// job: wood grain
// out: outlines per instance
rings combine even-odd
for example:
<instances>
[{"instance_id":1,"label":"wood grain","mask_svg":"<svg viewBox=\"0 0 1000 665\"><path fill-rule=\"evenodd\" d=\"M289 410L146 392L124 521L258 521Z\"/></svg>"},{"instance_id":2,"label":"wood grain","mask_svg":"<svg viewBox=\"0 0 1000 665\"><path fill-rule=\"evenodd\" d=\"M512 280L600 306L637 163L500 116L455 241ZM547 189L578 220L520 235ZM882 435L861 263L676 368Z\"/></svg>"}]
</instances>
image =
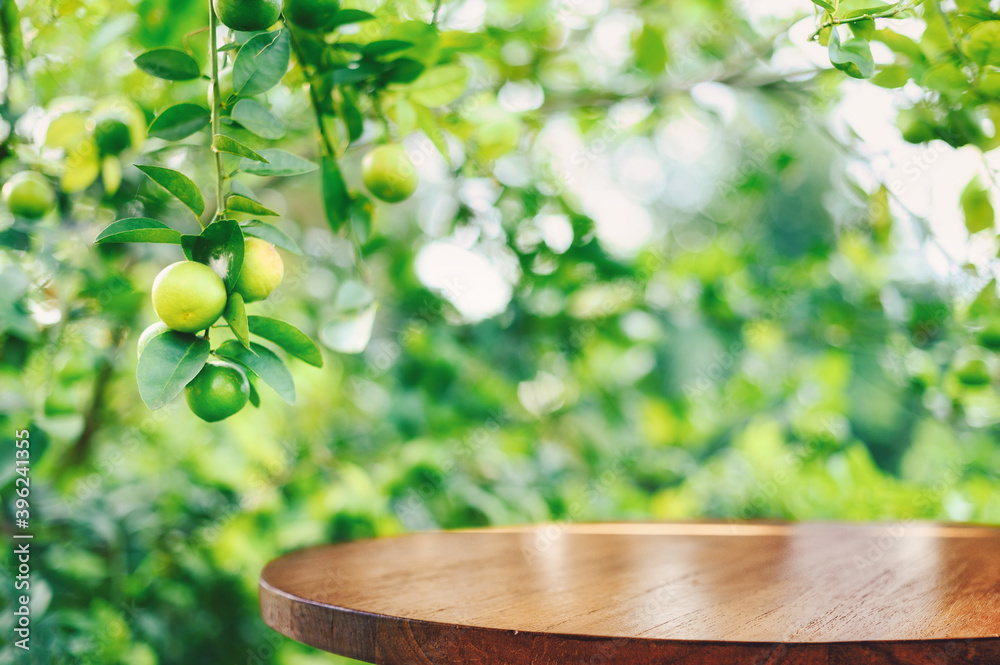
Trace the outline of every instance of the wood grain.
<instances>
[{"instance_id":1,"label":"wood grain","mask_svg":"<svg viewBox=\"0 0 1000 665\"><path fill-rule=\"evenodd\" d=\"M410 535L302 550L270 562L260 577L260 598L264 622L285 635L327 651L385 665L424 663L651 663L759 665L912 664L1000 664L1000 529L926 524L867 525L686 523L664 524L559 525Z\"/></svg>"}]
</instances>

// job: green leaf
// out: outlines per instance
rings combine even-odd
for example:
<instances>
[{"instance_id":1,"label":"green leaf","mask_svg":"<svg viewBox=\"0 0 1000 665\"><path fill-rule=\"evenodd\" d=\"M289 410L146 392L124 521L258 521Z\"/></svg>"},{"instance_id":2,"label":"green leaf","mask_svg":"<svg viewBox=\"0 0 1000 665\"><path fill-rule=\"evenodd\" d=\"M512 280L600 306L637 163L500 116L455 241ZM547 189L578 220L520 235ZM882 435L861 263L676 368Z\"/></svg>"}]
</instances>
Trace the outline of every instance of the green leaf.
<instances>
[{"instance_id":1,"label":"green leaf","mask_svg":"<svg viewBox=\"0 0 1000 665\"><path fill-rule=\"evenodd\" d=\"M970 234L993 228L995 215L988 191L980 182L978 176L972 179L964 189L961 195L960 200L965 219L965 224Z\"/></svg>"},{"instance_id":2,"label":"green leaf","mask_svg":"<svg viewBox=\"0 0 1000 665\"><path fill-rule=\"evenodd\" d=\"M974 321L988 316L993 317L1000 309L1000 297L997 290L997 280L994 278L983 288L969 307L969 318Z\"/></svg>"},{"instance_id":3,"label":"green leaf","mask_svg":"<svg viewBox=\"0 0 1000 665\"><path fill-rule=\"evenodd\" d=\"M205 339L196 335L172 331L167 331L154 337L148 342L139 359L136 374L141 398L151 410L156 410L161 408L177 395L200 371L209 357L210 343Z\"/></svg>"},{"instance_id":4,"label":"green leaf","mask_svg":"<svg viewBox=\"0 0 1000 665\"><path fill-rule=\"evenodd\" d=\"M374 20L375 16L371 13L355 9L341 9L335 16L331 29L344 25Z\"/></svg>"},{"instance_id":5,"label":"green leaf","mask_svg":"<svg viewBox=\"0 0 1000 665\"><path fill-rule=\"evenodd\" d=\"M464 93L470 74L469 70L460 65L449 64L437 67L423 74L410 85L407 92L409 99L413 102L431 108L443 106L456 100Z\"/></svg>"},{"instance_id":6,"label":"green leaf","mask_svg":"<svg viewBox=\"0 0 1000 665\"><path fill-rule=\"evenodd\" d=\"M343 89L342 101L340 105L340 115L347 129L348 133L349 142L355 141L363 134L364 126L364 119L362 113L358 110L356 99L352 91L348 87Z\"/></svg>"},{"instance_id":7,"label":"green leaf","mask_svg":"<svg viewBox=\"0 0 1000 665\"><path fill-rule=\"evenodd\" d=\"M264 176L293 176L312 172L319 168L315 163L279 149L260 149L259 154L269 161L262 163L257 161L244 159L239 166L240 170L247 173Z\"/></svg>"},{"instance_id":8,"label":"green leaf","mask_svg":"<svg viewBox=\"0 0 1000 665\"><path fill-rule=\"evenodd\" d=\"M388 65L371 59L355 61L346 66L338 68L334 70L331 76L331 82L336 85L351 84L357 83L371 79L385 71Z\"/></svg>"},{"instance_id":9,"label":"green leaf","mask_svg":"<svg viewBox=\"0 0 1000 665\"><path fill-rule=\"evenodd\" d=\"M941 93L957 95L966 91L970 85L965 75L956 65L949 62L943 62L929 69L924 75L921 82L924 87Z\"/></svg>"},{"instance_id":10,"label":"green leaf","mask_svg":"<svg viewBox=\"0 0 1000 665\"><path fill-rule=\"evenodd\" d=\"M407 56L418 60L429 68L443 61L441 57L440 35L435 25L431 25L423 21L409 20L394 25L388 36L393 39L412 42L414 46L404 52Z\"/></svg>"},{"instance_id":11,"label":"green leaf","mask_svg":"<svg viewBox=\"0 0 1000 665\"><path fill-rule=\"evenodd\" d=\"M234 340L228 340L220 345L215 351L218 355L237 362L245 366L252 372L271 387L286 403L293 404L295 400L295 389L292 377L284 363L273 351L259 344L251 342L249 351L238 342Z\"/></svg>"},{"instance_id":12,"label":"green leaf","mask_svg":"<svg viewBox=\"0 0 1000 665\"><path fill-rule=\"evenodd\" d=\"M891 89L903 87L909 79L909 69L901 65L889 65L883 69L872 78L872 83L878 86Z\"/></svg>"},{"instance_id":13,"label":"green leaf","mask_svg":"<svg viewBox=\"0 0 1000 665\"><path fill-rule=\"evenodd\" d=\"M200 130L209 124L211 120L211 113L206 109L196 104L188 103L181 103L167 108L155 118L148 128L148 135L170 141L180 140Z\"/></svg>"},{"instance_id":14,"label":"green leaf","mask_svg":"<svg viewBox=\"0 0 1000 665\"><path fill-rule=\"evenodd\" d=\"M362 46L361 52L365 55L374 57L399 52L414 46L412 42L408 41L392 39L386 40L378 40Z\"/></svg>"},{"instance_id":15,"label":"green leaf","mask_svg":"<svg viewBox=\"0 0 1000 665\"><path fill-rule=\"evenodd\" d=\"M423 63L413 59L404 57L396 59L389 63L381 78L387 84L393 83L402 84L406 84L411 83L421 76L425 69Z\"/></svg>"},{"instance_id":16,"label":"green leaf","mask_svg":"<svg viewBox=\"0 0 1000 665\"><path fill-rule=\"evenodd\" d=\"M168 191L192 211L198 218L204 213L205 205L203 196L199 188L190 178L174 170L162 167L150 165L136 165L136 167L156 183Z\"/></svg>"},{"instance_id":17,"label":"green leaf","mask_svg":"<svg viewBox=\"0 0 1000 665\"><path fill-rule=\"evenodd\" d=\"M239 276L245 251L243 234L240 226L235 220L223 219L207 226L200 235L182 235L181 244L188 259L206 264L214 270L225 283L227 291L231 293Z\"/></svg>"},{"instance_id":18,"label":"green leaf","mask_svg":"<svg viewBox=\"0 0 1000 665\"><path fill-rule=\"evenodd\" d=\"M273 318L261 316L250 316L248 319L250 332L274 343L291 355L296 357L311 365L318 367L323 367L323 359L319 347L303 332L289 323Z\"/></svg>"},{"instance_id":19,"label":"green leaf","mask_svg":"<svg viewBox=\"0 0 1000 665\"><path fill-rule=\"evenodd\" d=\"M180 244L182 236L179 232L156 220L147 218L128 218L113 222L99 233L94 242L98 244L133 242Z\"/></svg>"},{"instance_id":20,"label":"green leaf","mask_svg":"<svg viewBox=\"0 0 1000 665\"><path fill-rule=\"evenodd\" d=\"M874 60L872 56L869 43L863 39L857 38L852 38L841 44L838 32L835 28L831 33L828 50L830 59L834 67L854 78L870 78L874 73Z\"/></svg>"},{"instance_id":21,"label":"green leaf","mask_svg":"<svg viewBox=\"0 0 1000 665\"><path fill-rule=\"evenodd\" d=\"M275 226L256 220L252 220L241 224L244 234L260 238L267 241L276 246L298 255L303 254L296 242Z\"/></svg>"},{"instance_id":22,"label":"green leaf","mask_svg":"<svg viewBox=\"0 0 1000 665\"><path fill-rule=\"evenodd\" d=\"M246 349L250 349L249 342L249 328L248 319L243 298L241 294L234 292L229 295L225 311L224 312L224 317L233 333Z\"/></svg>"},{"instance_id":23,"label":"green leaf","mask_svg":"<svg viewBox=\"0 0 1000 665\"><path fill-rule=\"evenodd\" d=\"M424 106L414 104L413 107L416 113L418 127L424 132L431 141L448 164L451 165L449 150L447 140L432 111Z\"/></svg>"},{"instance_id":24,"label":"green leaf","mask_svg":"<svg viewBox=\"0 0 1000 665\"><path fill-rule=\"evenodd\" d=\"M439 36L439 40L441 52L440 60L444 62L450 54L461 52L478 51L484 49L488 42L489 37L484 33L471 33L458 30L442 32Z\"/></svg>"},{"instance_id":25,"label":"green leaf","mask_svg":"<svg viewBox=\"0 0 1000 665\"><path fill-rule=\"evenodd\" d=\"M869 41L874 38L876 31L876 27L874 19L866 19L849 23L849 27L851 31L856 37Z\"/></svg>"},{"instance_id":26,"label":"green leaf","mask_svg":"<svg viewBox=\"0 0 1000 665\"><path fill-rule=\"evenodd\" d=\"M832 15L836 11L834 6L829 2L825 0L812 0L813 4L817 5L822 9L828 12Z\"/></svg>"},{"instance_id":27,"label":"green leaf","mask_svg":"<svg viewBox=\"0 0 1000 665\"><path fill-rule=\"evenodd\" d=\"M364 246L370 238L372 223L373 206L368 198L359 194L355 198L351 203L350 212L350 231L353 237L357 239L358 244Z\"/></svg>"},{"instance_id":28,"label":"green leaf","mask_svg":"<svg viewBox=\"0 0 1000 665\"><path fill-rule=\"evenodd\" d=\"M876 32L875 39L883 43L896 53L905 55L916 62L924 61L925 57L919 44L912 39L888 29L881 29Z\"/></svg>"},{"instance_id":29,"label":"green leaf","mask_svg":"<svg viewBox=\"0 0 1000 665\"><path fill-rule=\"evenodd\" d=\"M230 193L238 195L247 198L253 201L259 202L259 200L256 196L251 188L240 182L234 179L230 179Z\"/></svg>"},{"instance_id":30,"label":"green leaf","mask_svg":"<svg viewBox=\"0 0 1000 665\"><path fill-rule=\"evenodd\" d=\"M843 18L855 18L868 15L874 16L883 15L896 8L900 3L886 3L879 0L840 0L837 7L837 15Z\"/></svg>"},{"instance_id":31,"label":"green leaf","mask_svg":"<svg viewBox=\"0 0 1000 665\"><path fill-rule=\"evenodd\" d=\"M195 79L201 76L199 64L186 52L173 48L158 48L146 52L136 57L134 61L137 67L148 74L162 79L180 81Z\"/></svg>"},{"instance_id":32,"label":"green leaf","mask_svg":"<svg viewBox=\"0 0 1000 665\"><path fill-rule=\"evenodd\" d=\"M235 92L240 95L251 96L268 91L281 81L288 69L290 58L290 42L287 30L281 29L274 32L265 32L254 36L243 45L237 55L233 67L233 83Z\"/></svg>"},{"instance_id":33,"label":"green leaf","mask_svg":"<svg viewBox=\"0 0 1000 665\"><path fill-rule=\"evenodd\" d=\"M322 167L322 178L323 200L327 220L331 228L335 231L339 231L347 220L351 201L347 186L336 159L330 156L324 156L321 161Z\"/></svg>"},{"instance_id":34,"label":"green leaf","mask_svg":"<svg viewBox=\"0 0 1000 665\"><path fill-rule=\"evenodd\" d=\"M268 160L250 148L230 137L216 133L213 138L213 149L217 152L232 154L240 156L260 162L267 163Z\"/></svg>"},{"instance_id":35,"label":"green leaf","mask_svg":"<svg viewBox=\"0 0 1000 665\"><path fill-rule=\"evenodd\" d=\"M665 45L665 37L663 32L654 26L645 24L635 41L634 47L636 59L636 66L642 71L651 75L659 75L663 73L668 60L668 52Z\"/></svg>"},{"instance_id":36,"label":"green leaf","mask_svg":"<svg viewBox=\"0 0 1000 665\"><path fill-rule=\"evenodd\" d=\"M966 52L970 59L982 66L1000 66L1000 21L985 21L974 26L969 32L969 38L966 44Z\"/></svg>"},{"instance_id":37,"label":"green leaf","mask_svg":"<svg viewBox=\"0 0 1000 665\"><path fill-rule=\"evenodd\" d=\"M257 136L267 139L279 139L285 135L284 123L264 106L255 100L251 99L241 99L234 106L231 113L232 119Z\"/></svg>"},{"instance_id":38,"label":"green leaf","mask_svg":"<svg viewBox=\"0 0 1000 665\"><path fill-rule=\"evenodd\" d=\"M260 407L260 397L253 380L251 380L247 383L249 383L250 392L249 397L249 401L252 406L256 408Z\"/></svg>"},{"instance_id":39,"label":"green leaf","mask_svg":"<svg viewBox=\"0 0 1000 665\"><path fill-rule=\"evenodd\" d=\"M278 216L278 214L255 201L249 198L239 195L230 195L226 201L226 208L228 211L239 212L263 216Z\"/></svg>"}]
</instances>

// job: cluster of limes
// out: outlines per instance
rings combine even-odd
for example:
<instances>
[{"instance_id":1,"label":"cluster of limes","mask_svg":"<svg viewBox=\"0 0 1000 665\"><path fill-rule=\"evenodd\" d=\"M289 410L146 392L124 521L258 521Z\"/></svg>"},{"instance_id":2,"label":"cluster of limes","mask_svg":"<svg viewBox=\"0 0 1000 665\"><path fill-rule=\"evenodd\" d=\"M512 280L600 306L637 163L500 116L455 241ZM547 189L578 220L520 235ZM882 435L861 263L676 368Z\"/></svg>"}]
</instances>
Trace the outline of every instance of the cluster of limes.
<instances>
[{"instance_id":1,"label":"cluster of limes","mask_svg":"<svg viewBox=\"0 0 1000 665\"><path fill-rule=\"evenodd\" d=\"M181 261L165 267L154 280L152 291L153 307L160 321L148 327L138 339L138 352L140 357L150 339L168 330L184 333L195 333L208 329L220 319L226 308L229 296L223 279L209 266L195 261ZM250 392L249 378L240 366L221 360L210 360L186 388L186 398L192 413L209 422L216 422L237 413L247 404ZM247 303L263 300L281 283L283 276L283 261L274 246L259 238L247 238L245 242L243 265L233 290Z\"/></svg>"},{"instance_id":2,"label":"cluster of limes","mask_svg":"<svg viewBox=\"0 0 1000 665\"><path fill-rule=\"evenodd\" d=\"M130 100L123 97L109 97L95 101L82 97L65 97L54 100L46 110L44 147L61 151L64 155L60 186L64 192L73 193L84 190L101 176L106 192L114 194L120 185L122 176L121 156L130 149L138 149L145 137L146 123L144 113Z\"/></svg>"}]
</instances>

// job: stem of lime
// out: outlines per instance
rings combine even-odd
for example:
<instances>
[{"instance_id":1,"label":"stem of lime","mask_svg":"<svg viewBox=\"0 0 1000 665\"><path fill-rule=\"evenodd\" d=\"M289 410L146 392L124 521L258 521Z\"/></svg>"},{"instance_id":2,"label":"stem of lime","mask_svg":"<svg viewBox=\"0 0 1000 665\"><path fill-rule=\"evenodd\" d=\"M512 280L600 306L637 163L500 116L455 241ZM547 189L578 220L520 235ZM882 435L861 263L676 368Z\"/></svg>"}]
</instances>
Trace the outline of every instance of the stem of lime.
<instances>
[{"instance_id":1,"label":"stem of lime","mask_svg":"<svg viewBox=\"0 0 1000 665\"><path fill-rule=\"evenodd\" d=\"M301 68L306 75L306 86L308 90L309 98L316 120L321 141L321 148L325 154L332 158L336 158L336 151L333 143L326 129L323 117L324 113L312 82L312 77L316 72L308 72L309 64L305 58L295 30L287 21L284 25L289 32L292 48Z\"/></svg>"},{"instance_id":2,"label":"stem of lime","mask_svg":"<svg viewBox=\"0 0 1000 665\"><path fill-rule=\"evenodd\" d=\"M224 172L221 153L214 148L214 137L220 133L221 99L219 75L217 36L218 20L211 0L208 0L210 17L210 53L212 69L213 102L211 112L212 139L216 165L216 179L217 209L213 222L225 216L224 180L226 176Z\"/></svg>"}]
</instances>

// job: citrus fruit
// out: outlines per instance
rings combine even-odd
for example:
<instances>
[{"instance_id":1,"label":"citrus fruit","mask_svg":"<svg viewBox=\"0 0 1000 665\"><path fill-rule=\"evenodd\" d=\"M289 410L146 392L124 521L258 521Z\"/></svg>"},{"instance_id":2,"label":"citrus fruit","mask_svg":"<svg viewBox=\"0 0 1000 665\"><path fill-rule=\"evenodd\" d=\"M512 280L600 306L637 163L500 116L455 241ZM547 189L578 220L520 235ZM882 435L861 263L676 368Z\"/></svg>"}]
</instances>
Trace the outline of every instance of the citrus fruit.
<instances>
[{"instance_id":1,"label":"citrus fruit","mask_svg":"<svg viewBox=\"0 0 1000 665\"><path fill-rule=\"evenodd\" d=\"M905 109L899 113L896 126L900 129L903 139L910 143L918 144L928 142L937 137L933 116L929 112L917 109Z\"/></svg>"},{"instance_id":2,"label":"citrus fruit","mask_svg":"<svg viewBox=\"0 0 1000 665\"><path fill-rule=\"evenodd\" d=\"M148 343L152 339L160 334L169 330L168 326L161 321L157 321L146 328L140 335L137 342L137 353L140 357Z\"/></svg>"},{"instance_id":3,"label":"citrus fruit","mask_svg":"<svg viewBox=\"0 0 1000 665\"><path fill-rule=\"evenodd\" d=\"M0 196L13 214L30 219L39 219L49 212L55 206L55 194L48 180L40 174L30 171L23 171L13 175L3 186Z\"/></svg>"},{"instance_id":4,"label":"citrus fruit","mask_svg":"<svg viewBox=\"0 0 1000 665\"><path fill-rule=\"evenodd\" d=\"M496 116L480 125L473 131L472 140L480 157L487 160L493 160L515 150L520 143L521 135L521 126L519 122L514 116L506 114L497 114Z\"/></svg>"},{"instance_id":5,"label":"citrus fruit","mask_svg":"<svg viewBox=\"0 0 1000 665\"><path fill-rule=\"evenodd\" d=\"M377 147L367 154L362 162L362 179L367 189L376 197L386 202L395 203L406 199L415 191L418 181L415 166L402 146L395 144L388 144Z\"/></svg>"},{"instance_id":6,"label":"citrus fruit","mask_svg":"<svg viewBox=\"0 0 1000 665\"><path fill-rule=\"evenodd\" d=\"M113 113L104 112L93 117L93 138L102 155L118 155L132 145L131 132L126 120Z\"/></svg>"},{"instance_id":7,"label":"citrus fruit","mask_svg":"<svg viewBox=\"0 0 1000 665\"><path fill-rule=\"evenodd\" d=\"M203 264L191 261L181 261L166 267L155 279L152 288L152 298L154 311L167 327L174 330L191 333L206 329L214 323L223 313L227 299L226 288L220 277L210 268Z\"/></svg>"},{"instance_id":8,"label":"citrus fruit","mask_svg":"<svg viewBox=\"0 0 1000 665\"><path fill-rule=\"evenodd\" d=\"M229 66L218 71L219 81L220 100L223 107L227 107L227 101L235 93L233 82L233 67ZM214 107L214 82L210 82L208 87L207 98L209 108Z\"/></svg>"},{"instance_id":9,"label":"citrus fruit","mask_svg":"<svg viewBox=\"0 0 1000 665\"><path fill-rule=\"evenodd\" d=\"M225 419L241 410L248 401L250 389L247 376L239 367L231 363L219 361L209 361L185 388L186 399L190 409L198 417L208 422L215 422Z\"/></svg>"},{"instance_id":10,"label":"citrus fruit","mask_svg":"<svg viewBox=\"0 0 1000 665\"><path fill-rule=\"evenodd\" d=\"M281 12L281 0L213 0L213 7L220 21L232 30L243 31L256 31L265 30L277 21Z\"/></svg>"},{"instance_id":11,"label":"citrus fruit","mask_svg":"<svg viewBox=\"0 0 1000 665\"><path fill-rule=\"evenodd\" d=\"M974 358L965 362L956 372L956 376L961 383L967 386L972 386L976 387L988 385L991 381L991 378L988 364L982 358Z\"/></svg>"},{"instance_id":12,"label":"citrus fruit","mask_svg":"<svg viewBox=\"0 0 1000 665\"><path fill-rule=\"evenodd\" d=\"M131 100L126 97L113 96L103 98L96 103L87 124L91 129L93 139L104 155L115 155L130 147L137 150L145 140L147 123L143 111Z\"/></svg>"},{"instance_id":13,"label":"citrus fruit","mask_svg":"<svg viewBox=\"0 0 1000 665\"><path fill-rule=\"evenodd\" d=\"M250 238L245 241L245 250L242 268L234 290L242 296L245 302L249 303L265 299L281 282L283 277L283 261L274 246L259 238Z\"/></svg>"},{"instance_id":14,"label":"citrus fruit","mask_svg":"<svg viewBox=\"0 0 1000 665\"><path fill-rule=\"evenodd\" d=\"M340 8L338 0L284 0L284 17L303 30L313 31L325 31L333 26L336 15Z\"/></svg>"},{"instance_id":15,"label":"citrus fruit","mask_svg":"<svg viewBox=\"0 0 1000 665\"><path fill-rule=\"evenodd\" d=\"M978 343L982 346L995 351L1000 351L1000 317L989 322L978 334Z\"/></svg>"}]
</instances>

